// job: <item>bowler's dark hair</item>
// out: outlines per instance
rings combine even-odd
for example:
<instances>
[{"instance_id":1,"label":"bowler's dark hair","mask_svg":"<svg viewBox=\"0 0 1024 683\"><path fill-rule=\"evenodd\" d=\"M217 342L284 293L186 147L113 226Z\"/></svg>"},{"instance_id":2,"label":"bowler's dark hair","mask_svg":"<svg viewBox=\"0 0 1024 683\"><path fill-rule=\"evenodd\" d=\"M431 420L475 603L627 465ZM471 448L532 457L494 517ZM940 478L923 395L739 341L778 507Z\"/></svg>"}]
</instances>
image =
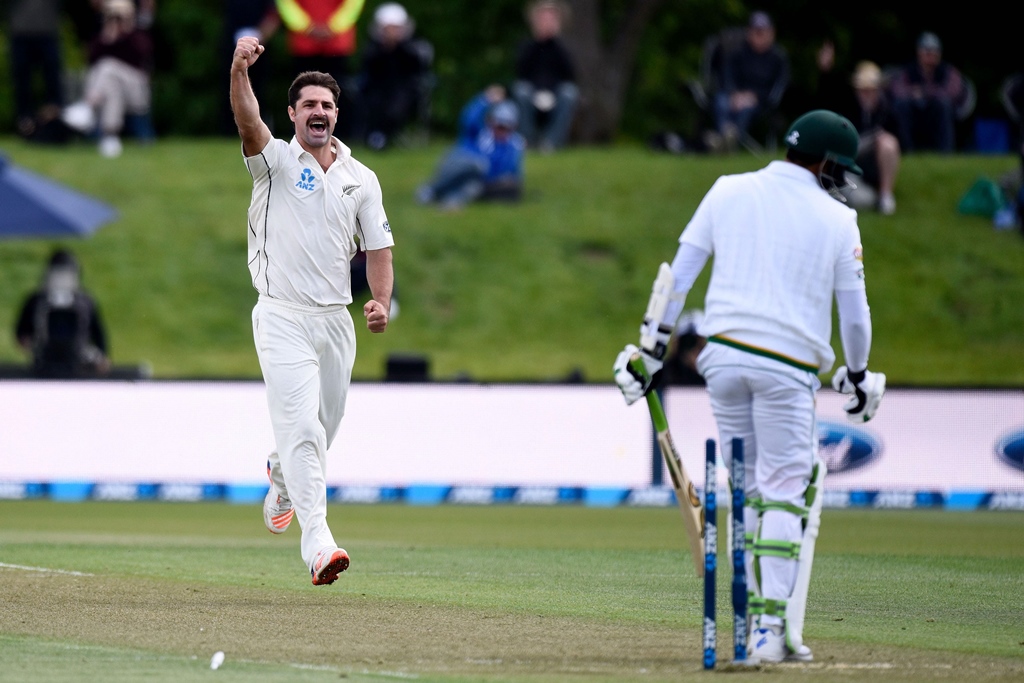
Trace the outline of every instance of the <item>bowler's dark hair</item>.
<instances>
[{"instance_id":1,"label":"bowler's dark hair","mask_svg":"<svg viewBox=\"0 0 1024 683\"><path fill-rule=\"evenodd\" d=\"M307 86L317 86L326 88L331 91L334 99L335 105L337 105L341 92L340 88L334 77L329 74L317 71L306 71L298 75L292 83L288 91L289 106L294 108L299 99L300 93L303 88Z\"/></svg>"}]
</instances>

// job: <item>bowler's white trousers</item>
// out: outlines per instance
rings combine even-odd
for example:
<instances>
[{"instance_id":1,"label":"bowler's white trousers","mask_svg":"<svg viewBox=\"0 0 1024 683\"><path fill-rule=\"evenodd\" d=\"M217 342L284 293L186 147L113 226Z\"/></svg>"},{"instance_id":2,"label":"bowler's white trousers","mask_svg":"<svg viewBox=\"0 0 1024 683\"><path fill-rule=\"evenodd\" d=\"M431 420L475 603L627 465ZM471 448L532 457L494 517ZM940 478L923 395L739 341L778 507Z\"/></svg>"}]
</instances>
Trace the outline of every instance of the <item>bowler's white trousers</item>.
<instances>
[{"instance_id":1,"label":"bowler's white trousers","mask_svg":"<svg viewBox=\"0 0 1024 683\"><path fill-rule=\"evenodd\" d=\"M727 466L731 462L733 438L742 438L744 450L745 492L747 498L806 507L804 496L809 484L817 448L815 393L821 384L815 374L778 361L716 343L708 343L699 356L696 364L706 382L719 433L719 442ZM768 510L758 519L757 511L749 507L743 512L747 532L754 532L760 522L759 538L799 543L803 537L802 518L781 510ZM764 556L760 561L760 594L768 599L787 600L792 593L798 567L796 560ZM752 564L752 552L746 552L748 586L758 586ZM766 618L763 623L781 623L781 619Z\"/></svg>"},{"instance_id":2,"label":"bowler's white trousers","mask_svg":"<svg viewBox=\"0 0 1024 683\"><path fill-rule=\"evenodd\" d=\"M260 296L252 315L255 344L266 387L269 412L277 449L269 457L269 476L277 493L291 501L301 530L301 556L310 568L319 550L337 546L327 523L326 476L326 454L336 434L343 416L356 350L354 325L346 306L309 307Z\"/></svg>"}]
</instances>

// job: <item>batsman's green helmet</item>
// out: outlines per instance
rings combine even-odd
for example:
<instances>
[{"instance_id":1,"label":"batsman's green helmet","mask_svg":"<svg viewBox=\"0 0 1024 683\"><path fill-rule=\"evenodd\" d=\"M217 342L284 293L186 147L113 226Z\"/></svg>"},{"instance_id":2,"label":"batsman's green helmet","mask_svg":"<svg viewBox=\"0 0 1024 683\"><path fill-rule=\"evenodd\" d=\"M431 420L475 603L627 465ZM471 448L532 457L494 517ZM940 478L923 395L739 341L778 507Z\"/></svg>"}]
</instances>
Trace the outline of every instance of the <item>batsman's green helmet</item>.
<instances>
[{"instance_id":1,"label":"batsman's green helmet","mask_svg":"<svg viewBox=\"0 0 1024 683\"><path fill-rule=\"evenodd\" d=\"M785 136L785 144L790 149L812 158L829 158L850 171L859 175L864 173L855 162L859 144L859 135L853 124L846 118L831 111L820 109L808 112L797 118L790 127Z\"/></svg>"}]
</instances>

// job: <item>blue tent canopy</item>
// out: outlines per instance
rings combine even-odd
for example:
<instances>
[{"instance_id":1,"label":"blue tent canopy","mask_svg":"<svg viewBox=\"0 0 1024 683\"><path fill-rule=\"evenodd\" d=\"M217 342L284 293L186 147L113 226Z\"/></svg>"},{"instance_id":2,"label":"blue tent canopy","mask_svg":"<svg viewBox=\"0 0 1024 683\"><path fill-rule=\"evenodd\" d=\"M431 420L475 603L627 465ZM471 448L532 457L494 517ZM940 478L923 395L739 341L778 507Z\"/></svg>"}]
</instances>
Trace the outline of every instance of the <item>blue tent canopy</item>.
<instances>
[{"instance_id":1,"label":"blue tent canopy","mask_svg":"<svg viewBox=\"0 0 1024 683\"><path fill-rule=\"evenodd\" d=\"M48 178L13 166L0 155L0 238L43 238L77 236L85 236L93 233L102 225L117 218L117 212L113 207L64 186Z\"/></svg>"}]
</instances>

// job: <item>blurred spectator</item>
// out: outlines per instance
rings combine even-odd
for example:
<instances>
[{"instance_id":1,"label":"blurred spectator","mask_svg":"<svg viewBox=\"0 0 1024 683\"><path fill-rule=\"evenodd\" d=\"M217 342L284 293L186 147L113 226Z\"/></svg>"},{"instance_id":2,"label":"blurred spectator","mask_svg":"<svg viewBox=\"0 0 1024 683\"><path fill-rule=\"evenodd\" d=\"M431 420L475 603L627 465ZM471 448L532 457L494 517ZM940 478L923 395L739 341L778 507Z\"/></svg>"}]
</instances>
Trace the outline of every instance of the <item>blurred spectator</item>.
<instances>
[{"instance_id":1,"label":"blurred spectator","mask_svg":"<svg viewBox=\"0 0 1024 683\"><path fill-rule=\"evenodd\" d=\"M103 25L104 5L106 0L91 0L85 1L79 0L75 2L64 2L65 10L70 16L79 42L88 45L100 32ZM141 29L148 31L153 28L156 11L156 0L131 0L136 12L136 25Z\"/></svg>"},{"instance_id":2,"label":"blurred spectator","mask_svg":"<svg viewBox=\"0 0 1024 683\"><path fill-rule=\"evenodd\" d=\"M280 19L275 6L275 0L226 0L224 8L224 22L222 34L221 53L223 64L221 71L224 79L223 90L228 90L228 79L235 46L239 38L245 36L255 36L263 45L271 38L280 25ZM270 55L265 51L248 71L253 90L259 101L264 101L264 91L271 66ZM222 111L222 128L224 133L233 135L237 134L234 118L229 102L224 99ZM273 131L273 113L271 107L265 107L261 114L264 121Z\"/></svg>"},{"instance_id":3,"label":"blurred spectator","mask_svg":"<svg viewBox=\"0 0 1024 683\"><path fill-rule=\"evenodd\" d=\"M899 70L889 87L892 98L893 110L899 124L899 140L904 151L931 150L951 153L955 148L955 125L956 111L968 100L969 92L964 78L958 69L943 60L941 40L934 33L924 32L918 39L916 49L916 59Z\"/></svg>"},{"instance_id":4,"label":"blurred spectator","mask_svg":"<svg viewBox=\"0 0 1024 683\"><path fill-rule=\"evenodd\" d=\"M564 3L551 0L538 0L527 7L527 17L532 36L520 45L516 65L516 79L511 90L521 113L520 131L529 144L545 152L564 147L567 142L579 95L572 59L561 39L563 24L568 16L568 10Z\"/></svg>"},{"instance_id":5,"label":"blurred spectator","mask_svg":"<svg viewBox=\"0 0 1024 683\"><path fill-rule=\"evenodd\" d=\"M517 200L521 198L523 182L522 161L526 143L524 138L516 131L519 119L516 104L506 100L492 105L486 112L486 125L475 139L459 141L443 158L432 179L417 190L416 197L421 204L437 203L445 209L456 210L475 200ZM475 100L467 106L474 106Z\"/></svg>"},{"instance_id":6,"label":"blurred spectator","mask_svg":"<svg viewBox=\"0 0 1024 683\"><path fill-rule=\"evenodd\" d=\"M703 311L699 309L683 311L678 321L664 361L662 382L663 386L675 385L680 386L704 386L705 381L698 371L696 362L698 356L706 344L706 338L698 333L704 317Z\"/></svg>"},{"instance_id":7,"label":"blurred spectator","mask_svg":"<svg viewBox=\"0 0 1024 683\"><path fill-rule=\"evenodd\" d=\"M787 53L776 43L776 33L774 23L767 13L758 11L751 14L745 34L745 40L735 52L724 56L722 67L722 87L715 97L715 116L718 138L710 137L709 145L712 149L723 146L731 151L746 134L755 117L766 114L771 115L776 110L789 83L790 71Z\"/></svg>"},{"instance_id":8,"label":"blurred spectator","mask_svg":"<svg viewBox=\"0 0 1024 683\"><path fill-rule=\"evenodd\" d=\"M19 344L32 355L33 373L40 377L57 378L85 377L103 375L109 371L106 335L97 305L93 299L80 285L81 269L75 257L68 250L58 249L52 254L40 288L31 294L22 306L16 326L16 337Z\"/></svg>"},{"instance_id":9,"label":"blurred spectator","mask_svg":"<svg viewBox=\"0 0 1024 683\"><path fill-rule=\"evenodd\" d=\"M1018 134L1017 143L1021 161L1020 178L1020 184L1017 189L1015 201L1018 227L1024 230L1024 73L1019 73L1010 76L1005 80L1001 89L1001 96L1004 107L1010 119L1018 124Z\"/></svg>"},{"instance_id":10,"label":"blurred spectator","mask_svg":"<svg viewBox=\"0 0 1024 683\"><path fill-rule=\"evenodd\" d=\"M62 61L59 32L61 0L13 0L8 7L10 54L17 134L29 139L41 139L49 122L58 120L63 102L62 85ZM34 80L38 75L42 80L41 97L37 97Z\"/></svg>"},{"instance_id":11,"label":"blurred spectator","mask_svg":"<svg viewBox=\"0 0 1024 683\"><path fill-rule=\"evenodd\" d=\"M84 99L69 106L64 112L64 120L67 125L83 133L93 134L98 122L100 133L99 152L107 158L120 156L122 150L121 135L127 115L144 116L149 114L151 101L150 78L153 52L150 34L136 25L135 6L130 0L103 0L103 27L90 45L88 58L89 66L86 76Z\"/></svg>"},{"instance_id":12,"label":"blurred spectator","mask_svg":"<svg viewBox=\"0 0 1024 683\"><path fill-rule=\"evenodd\" d=\"M497 84L491 84L471 99L460 112L457 134L457 143L471 145L486 127L487 123L486 117L488 112L494 105L507 99L507 91L503 85Z\"/></svg>"},{"instance_id":13,"label":"blurred spectator","mask_svg":"<svg viewBox=\"0 0 1024 683\"><path fill-rule=\"evenodd\" d=\"M356 51L356 23L364 7L364 0L276 0L278 12L288 34L288 46L293 59L294 75L307 71L321 71L332 75L338 83L342 91L338 104L338 122L335 128L337 135L343 138L351 138L355 125L354 109L357 97L357 88L354 82L352 61Z\"/></svg>"},{"instance_id":14,"label":"blurred spectator","mask_svg":"<svg viewBox=\"0 0 1024 683\"><path fill-rule=\"evenodd\" d=\"M901 147L897 137L898 123L889 104L884 88L883 75L877 64L869 61L861 61L857 66L851 80L853 96L850 106L838 108L856 127L860 136L857 163L865 172L856 182L857 188L843 192L854 208L875 208L884 215L894 214L896 207L894 188L901 160Z\"/></svg>"},{"instance_id":15,"label":"blurred spectator","mask_svg":"<svg viewBox=\"0 0 1024 683\"><path fill-rule=\"evenodd\" d=\"M433 47L425 40L414 37L415 24L401 4L385 3L377 8L370 30L370 41L362 57L361 76L361 93L366 113L366 141L369 147L379 150L387 146L404 127L415 120L423 108L432 86L430 69L433 61Z\"/></svg>"}]
</instances>

